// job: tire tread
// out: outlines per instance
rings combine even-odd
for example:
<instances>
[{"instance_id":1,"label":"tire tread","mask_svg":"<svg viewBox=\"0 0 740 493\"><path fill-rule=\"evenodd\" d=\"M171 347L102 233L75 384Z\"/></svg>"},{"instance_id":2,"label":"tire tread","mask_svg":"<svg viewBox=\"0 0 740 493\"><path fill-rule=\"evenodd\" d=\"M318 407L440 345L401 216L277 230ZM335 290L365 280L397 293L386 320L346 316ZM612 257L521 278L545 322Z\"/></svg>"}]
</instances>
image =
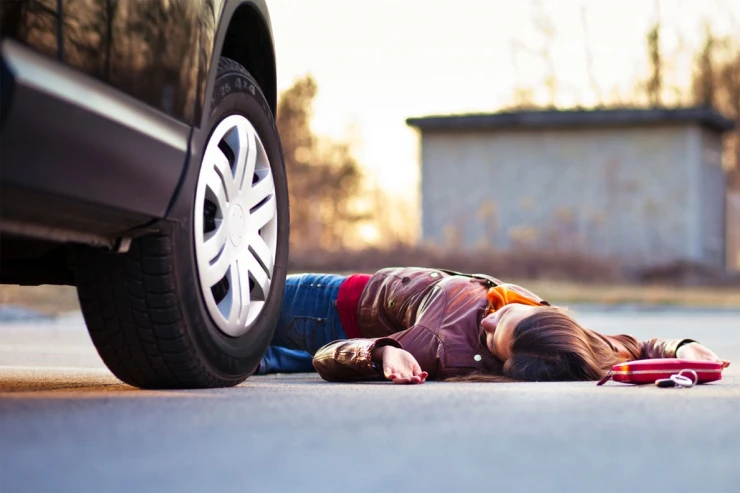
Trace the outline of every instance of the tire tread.
<instances>
[{"instance_id":1,"label":"tire tread","mask_svg":"<svg viewBox=\"0 0 740 493\"><path fill-rule=\"evenodd\" d=\"M85 248L74 259L80 303L94 343L102 359L119 379L134 386L149 388L217 387L234 384L234 379L224 380L207 371L184 329L184 318L176 302L176 286L171 270L171 240L166 233L134 239L128 254L116 254Z\"/></svg>"}]
</instances>

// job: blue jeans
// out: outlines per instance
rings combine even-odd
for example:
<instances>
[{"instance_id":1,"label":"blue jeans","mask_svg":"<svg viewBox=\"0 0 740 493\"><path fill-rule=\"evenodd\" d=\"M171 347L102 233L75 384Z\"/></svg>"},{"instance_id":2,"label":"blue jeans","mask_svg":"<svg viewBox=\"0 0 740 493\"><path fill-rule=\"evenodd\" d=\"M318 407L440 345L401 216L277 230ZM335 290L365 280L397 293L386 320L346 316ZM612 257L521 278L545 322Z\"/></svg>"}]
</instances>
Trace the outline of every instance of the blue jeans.
<instances>
[{"instance_id":1,"label":"blue jeans","mask_svg":"<svg viewBox=\"0 0 740 493\"><path fill-rule=\"evenodd\" d=\"M313 372L312 357L323 346L335 340L347 338L346 334L340 320L336 305L339 288L346 278L345 276L322 274L301 274L287 276L285 291L277 326L269 347L261 362L256 374L278 373Z\"/></svg>"}]
</instances>

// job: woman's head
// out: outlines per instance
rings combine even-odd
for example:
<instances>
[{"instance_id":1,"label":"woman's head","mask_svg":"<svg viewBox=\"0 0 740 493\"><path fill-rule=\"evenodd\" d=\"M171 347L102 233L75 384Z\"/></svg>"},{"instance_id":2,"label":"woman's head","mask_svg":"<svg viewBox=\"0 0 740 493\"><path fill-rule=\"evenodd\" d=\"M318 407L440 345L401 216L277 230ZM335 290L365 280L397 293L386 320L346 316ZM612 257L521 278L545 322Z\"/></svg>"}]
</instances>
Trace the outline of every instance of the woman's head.
<instances>
[{"instance_id":1,"label":"woman's head","mask_svg":"<svg viewBox=\"0 0 740 493\"><path fill-rule=\"evenodd\" d=\"M541 381L587 380L599 380L613 365L623 361L603 339L578 324L575 320L562 310L552 307L509 304L484 318L481 324L482 332L482 340L493 356L503 364L502 371L505 376L518 380Z\"/></svg>"}]
</instances>

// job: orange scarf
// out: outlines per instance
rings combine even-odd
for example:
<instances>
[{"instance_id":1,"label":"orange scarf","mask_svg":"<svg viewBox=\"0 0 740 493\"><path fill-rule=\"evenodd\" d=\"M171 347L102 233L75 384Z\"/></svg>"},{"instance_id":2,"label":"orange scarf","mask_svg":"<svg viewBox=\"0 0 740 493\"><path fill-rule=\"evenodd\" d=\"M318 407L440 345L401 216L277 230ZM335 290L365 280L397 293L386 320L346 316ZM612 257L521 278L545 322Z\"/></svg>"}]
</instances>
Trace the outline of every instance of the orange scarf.
<instances>
[{"instance_id":1,"label":"orange scarf","mask_svg":"<svg viewBox=\"0 0 740 493\"><path fill-rule=\"evenodd\" d=\"M488 301L489 305L485 313L487 315L499 309L508 304L515 303L533 306L540 306L541 303L532 299L528 296L516 290L517 286L513 285L502 284L489 289L486 297Z\"/></svg>"}]
</instances>

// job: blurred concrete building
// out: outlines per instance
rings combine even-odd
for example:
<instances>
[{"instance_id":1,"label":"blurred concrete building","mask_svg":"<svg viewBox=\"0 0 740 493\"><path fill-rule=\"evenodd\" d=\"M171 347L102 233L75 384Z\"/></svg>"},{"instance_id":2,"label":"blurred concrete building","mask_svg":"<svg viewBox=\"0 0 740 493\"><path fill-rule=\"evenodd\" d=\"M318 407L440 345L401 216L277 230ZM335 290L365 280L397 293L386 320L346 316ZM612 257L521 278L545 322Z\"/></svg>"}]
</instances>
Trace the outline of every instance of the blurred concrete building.
<instances>
[{"instance_id":1,"label":"blurred concrete building","mask_svg":"<svg viewBox=\"0 0 740 493\"><path fill-rule=\"evenodd\" d=\"M407 123L421 131L421 170L422 240L428 242L472 248L485 244L504 250L523 247L555 248L614 259L626 268L640 268L688 261L722 269L727 263L727 224L726 181L722 166L721 133L733 128L734 123L708 108L681 109L545 111L410 118Z\"/></svg>"}]
</instances>

